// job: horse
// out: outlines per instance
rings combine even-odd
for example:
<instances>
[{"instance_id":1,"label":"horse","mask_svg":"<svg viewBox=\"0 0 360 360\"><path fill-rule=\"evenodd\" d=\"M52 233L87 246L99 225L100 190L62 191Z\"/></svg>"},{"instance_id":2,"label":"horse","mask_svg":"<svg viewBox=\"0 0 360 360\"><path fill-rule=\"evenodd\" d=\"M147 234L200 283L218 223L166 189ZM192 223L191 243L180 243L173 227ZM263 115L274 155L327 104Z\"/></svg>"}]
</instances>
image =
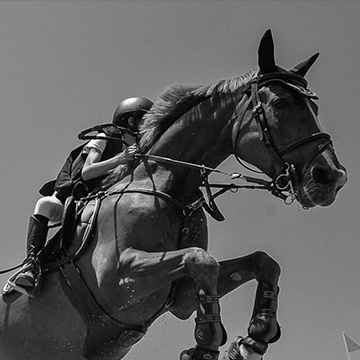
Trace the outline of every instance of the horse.
<instances>
[{"instance_id":1,"label":"horse","mask_svg":"<svg viewBox=\"0 0 360 360\"><path fill-rule=\"evenodd\" d=\"M196 313L194 336L196 345L180 354L180 359L216 360L219 356L219 348L227 343L226 330L221 321L220 300L225 295L251 280L257 280L254 306L246 337L237 336L224 355L224 359L248 359L252 356L262 357L270 344L280 339L281 328L277 320L277 306L281 266L268 254L260 250L243 256L218 262L208 251L208 216L223 220L207 177L232 154L243 164L266 175L271 181L260 183L278 197L296 201L305 208L330 206L347 180L346 170L338 161L330 136L321 129L318 119L317 97L308 87L304 76L317 58L318 52L289 71L275 64L274 45L271 30L267 30L260 41L258 49L258 69L236 77L207 85L173 85L164 90L145 117L141 128L140 153L134 166L123 176L123 169L116 169L103 181L103 189L82 200L83 208L66 250L54 266L43 269L41 289L36 297L19 296L8 300L4 295L0 303L0 360L109 360L122 359L143 336L155 319L168 311L182 321Z\"/></svg>"}]
</instances>

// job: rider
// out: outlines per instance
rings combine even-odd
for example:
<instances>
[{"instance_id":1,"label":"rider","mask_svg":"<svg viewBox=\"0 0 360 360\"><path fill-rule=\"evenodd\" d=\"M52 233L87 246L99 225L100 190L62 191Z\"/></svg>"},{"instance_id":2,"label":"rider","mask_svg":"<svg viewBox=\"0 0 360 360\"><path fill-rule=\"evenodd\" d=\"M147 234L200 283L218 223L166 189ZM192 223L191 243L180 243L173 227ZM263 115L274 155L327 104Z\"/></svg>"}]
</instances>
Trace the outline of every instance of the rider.
<instances>
[{"instance_id":1,"label":"rider","mask_svg":"<svg viewBox=\"0 0 360 360\"><path fill-rule=\"evenodd\" d=\"M15 285L24 288L28 291L32 291L36 283L37 271L40 265L39 259L37 255L44 246L47 238L49 222L55 223L61 221L65 201L68 190L60 183L68 184L68 181L61 181L61 177L63 173L64 166L58 177L53 189L55 190L51 196L45 196L39 199L35 207L34 214L30 217L27 238L27 258L25 263L20 270L14 281ZM122 164L125 164L132 160L137 151L136 139L136 135L125 132L114 131L110 133L104 129L105 134L100 133L97 138L89 141L82 149L82 155L85 159L82 165L80 180L87 186L87 193L94 189L97 180L103 176L110 170ZM141 97L134 97L123 100L115 110L112 122L116 125L130 129L133 132L137 132L143 115L149 111L153 104L151 100ZM122 138L128 145L122 152L123 143L119 141L114 141L102 139L106 135Z\"/></svg>"}]
</instances>

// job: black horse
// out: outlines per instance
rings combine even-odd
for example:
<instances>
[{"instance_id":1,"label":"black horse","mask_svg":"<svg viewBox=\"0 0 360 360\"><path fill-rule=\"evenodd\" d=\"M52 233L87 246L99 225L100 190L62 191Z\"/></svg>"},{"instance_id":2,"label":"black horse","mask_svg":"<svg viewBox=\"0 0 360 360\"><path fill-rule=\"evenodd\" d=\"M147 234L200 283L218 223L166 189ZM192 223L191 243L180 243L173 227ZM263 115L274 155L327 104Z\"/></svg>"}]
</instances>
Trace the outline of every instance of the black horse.
<instances>
[{"instance_id":1,"label":"black horse","mask_svg":"<svg viewBox=\"0 0 360 360\"><path fill-rule=\"evenodd\" d=\"M171 86L162 94L145 118L140 145L143 155L131 175L118 182L116 169L107 180L112 185L97 198L88 201L68 253L73 254L81 242L95 207L100 204L91 240L79 257L58 269L44 273L41 291L36 298L20 297L12 303L0 302L0 360L122 359L154 320L168 311L184 321L197 311L195 331L196 347L182 353L182 359L217 359L219 346L226 344L226 333L221 321L219 299L243 284L254 279L258 282L255 302L247 336L235 340L225 357L241 359L258 354L259 358L266 352L268 344L280 338L280 328L276 319L278 288L280 268L276 261L262 251L218 263L207 251L208 243L207 219L203 209L207 207L214 216L219 216L213 203L208 204L198 189L207 182L207 176L232 154L255 166L272 179L270 189L276 195L289 194L306 208L331 205L347 178L346 171L335 155L330 136L322 131L317 120L318 109L314 102L316 95L308 89L305 74L316 59L318 53L289 71L275 65L272 34L268 30L261 40L259 48L259 71L252 71L242 76L220 81L209 86ZM89 296L91 300L82 301Z\"/></svg>"}]
</instances>

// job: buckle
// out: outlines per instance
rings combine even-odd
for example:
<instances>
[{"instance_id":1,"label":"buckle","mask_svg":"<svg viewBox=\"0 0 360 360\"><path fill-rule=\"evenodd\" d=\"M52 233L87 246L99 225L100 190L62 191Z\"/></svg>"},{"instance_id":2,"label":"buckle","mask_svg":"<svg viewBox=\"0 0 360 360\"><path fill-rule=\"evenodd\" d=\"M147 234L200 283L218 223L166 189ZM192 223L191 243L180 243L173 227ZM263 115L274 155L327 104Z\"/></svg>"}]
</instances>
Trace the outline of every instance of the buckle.
<instances>
[{"instance_id":1,"label":"buckle","mask_svg":"<svg viewBox=\"0 0 360 360\"><path fill-rule=\"evenodd\" d=\"M284 172L277 177L274 182L277 189L282 192L285 191L289 193L288 197L284 200L285 204L289 205L293 203L295 199L295 191L293 183L293 176L296 172L294 165L287 163Z\"/></svg>"},{"instance_id":2,"label":"buckle","mask_svg":"<svg viewBox=\"0 0 360 360\"><path fill-rule=\"evenodd\" d=\"M264 111L264 110L261 102L259 102L253 107L252 112L255 117L255 115L259 115L265 112Z\"/></svg>"}]
</instances>

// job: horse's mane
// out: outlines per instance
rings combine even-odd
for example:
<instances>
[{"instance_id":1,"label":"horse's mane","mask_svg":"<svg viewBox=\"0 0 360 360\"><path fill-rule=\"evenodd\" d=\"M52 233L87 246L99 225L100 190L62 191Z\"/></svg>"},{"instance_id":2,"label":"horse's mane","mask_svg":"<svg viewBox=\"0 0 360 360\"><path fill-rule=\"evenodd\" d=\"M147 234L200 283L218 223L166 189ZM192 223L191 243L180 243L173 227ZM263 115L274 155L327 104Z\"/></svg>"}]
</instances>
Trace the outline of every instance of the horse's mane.
<instances>
[{"instance_id":1,"label":"horse's mane","mask_svg":"<svg viewBox=\"0 0 360 360\"><path fill-rule=\"evenodd\" d=\"M147 152L158 140L161 136L172 124L185 116L190 117L194 115L194 110L197 105L207 98L219 93L224 94L233 94L237 97L242 96L249 81L253 79L257 74L256 70L252 70L244 75L225 80L221 80L210 85L192 85L174 84L166 88L159 96L152 108L144 117L144 121L140 130L141 136L140 146L143 152Z\"/></svg>"},{"instance_id":2,"label":"horse's mane","mask_svg":"<svg viewBox=\"0 0 360 360\"><path fill-rule=\"evenodd\" d=\"M140 129L141 138L140 143L140 148L143 154L148 152L166 131L172 125L177 121L194 116L197 105L206 99L216 94L230 95L237 99L242 97L250 81L257 76L257 70L251 70L246 74L226 80L221 80L210 85L192 85L174 84L166 88L160 95L148 113L143 116L144 122ZM102 188L108 187L121 180L130 170L131 165L127 166L121 165L111 171L107 177L102 181Z\"/></svg>"}]
</instances>

